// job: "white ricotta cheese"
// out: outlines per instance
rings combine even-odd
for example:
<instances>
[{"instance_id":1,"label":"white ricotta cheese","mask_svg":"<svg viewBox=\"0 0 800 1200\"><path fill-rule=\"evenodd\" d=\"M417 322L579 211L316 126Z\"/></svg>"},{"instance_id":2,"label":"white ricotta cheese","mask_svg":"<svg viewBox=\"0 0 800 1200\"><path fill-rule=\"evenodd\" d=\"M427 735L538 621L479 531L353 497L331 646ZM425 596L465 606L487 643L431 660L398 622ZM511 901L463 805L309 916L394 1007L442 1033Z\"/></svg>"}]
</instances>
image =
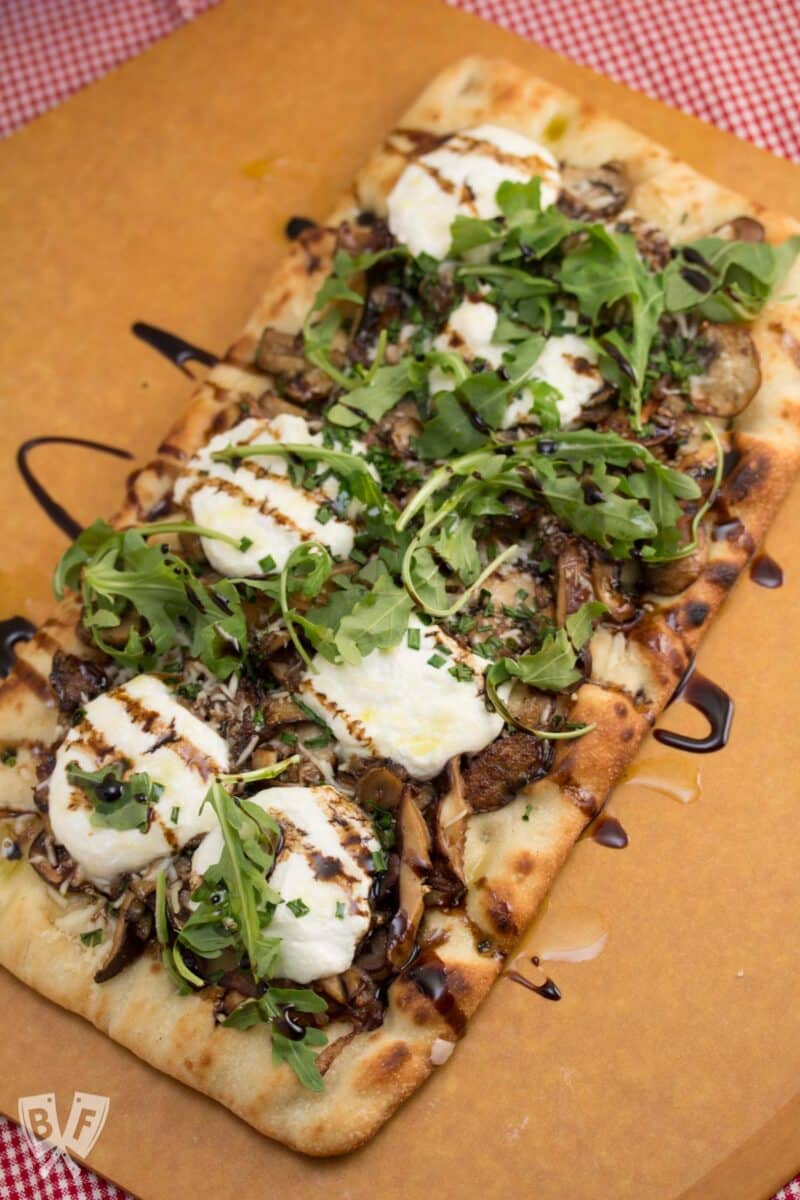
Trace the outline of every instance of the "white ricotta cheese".
<instances>
[{"instance_id":1,"label":"white ricotta cheese","mask_svg":"<svg viewBox=\"0 0 800 1200\"><path fill-rule=\"evenodd\" d=\"M311 433L305 419L289 414L281 414L269 420L249 418L214 438L191 460L175 486L175 499L188 509L194 522L236 538L250 540L245 551L215 539L202 538L204 552L214 569L227 576L260 576L266 573L260 564L269 557L280 570L293 549L303 541L312 540L326 545L336 556L348 556L353 546L354 532L351 523L335 518L320 523L316 516L321 504L337 493L336 481L328 480L323 487L309 491L295 487L289 480L286 461L277 457L250 458L234 463L214 462L211 455L231 444L261 444L292 443L321 446L322 436Z\"/></svg>"},{"instance_id":2,"label":"white ricotta cheese","mask_svg":"<svg viewBox=\"0 0 800 1200\"><path fill-rule=\"evenodd\" d=\"M162 681L151 675L141 675L87 703L83 720L69 731L58 751L49 789L49 813L53 832L92 881L105 886L124 873L142 869L160 857L173 854L188 841L212 828L217 819L210 805L200 809L214 775L228 770L228 744L210 727L178 703ZM68 782L67 769L72 762L91 773L117 762L127 762L123 778L140 771L164 786L147 831L100 828L92 825L93 806L84 792Z\"/></svg>"},{"instance_id":3,"label":"white ricotta cheese","mask_svg":"<svg viewBox=\"0 0 800 1200\"><path fill-rule=\"evenodd\" d=\"M557 162L548 150L520 134L496 125L486 124L454 134L435 149L408 164L388 197L388 220L390 229L415 255L425 252L440 260L446 257L451 243L450 226L458 213L486 219L499 214L496 199L497 189L503 181L526 182L536 175L542 179L541 199L543 207L553 203L558 193L559 177Z\"/></svg>"},{"instance_id":4,"label":"white ricotta cheese","mask_svg":"<svg viewBox=\"0 0 800 1200\"><path fill-rule=\"evenodd\" d=\"M582 337L569 333L548 338L541 354L528 373L527 379L546 382L557 391L556 403L562 427L566 427L579 416L582 408L603 385L603 378L597 366L598 355ZM452 311L444 329L435 339L434 348L443 351L456 351L468 364L482 358L495 370L502 364L503 354L511 348L510 344L493 342L497 321L497 311L484 300L466 299ZM531 411L533 400L527 389L523 389L509 403L501 426L506 429L525 422ZM434 367L429 376L429 388L432 394L440 390L453 390L456 378L441 368Z\"/></svg>"},{"instance_id":5,"label":"white ricotta cheese","mask_svg":"<svg viewBox=\"0 0 800 1200\"><path fill-rule=\"evenodd\" d=\"M267 788L250 798L275 817L283 829L283 844L268 882L282 897L266 932L282 939L274 974L303 984L343 972L351 966L355 953L370 924L370 856L379 846L361 809L331 787L286 787ZM201 843L192 860L193 875L198 879L221 858L223 846L222 834L217 826ZM310 911L296 917L286 902L300 900Z\"/></svg>"},{"instance_id":6,"label":"white ricotta cheese","mask_svg":"<svg viewBox=\"0 0 800 1200\"><path fill-rule=\"evenodd\" d=\"M430 779L439 773L452 756L463 752L476 753L496 738L502 730L503 718L486 708L481 680L487 661L462 649L437 627L412 625L420 634L419 649L410 647L407 636L390 650L374 650L357 665L335 665L318 655L313 661L314 671L299 685L305 702L328 724L337 739L339 755L345 760L352 755L387 757L405 768L414 779ZM459 662L474 671L470 681L461 681L449 672ZM436 656L445 660L438 668L429 661Z\"/></svg>"}]
</instances>

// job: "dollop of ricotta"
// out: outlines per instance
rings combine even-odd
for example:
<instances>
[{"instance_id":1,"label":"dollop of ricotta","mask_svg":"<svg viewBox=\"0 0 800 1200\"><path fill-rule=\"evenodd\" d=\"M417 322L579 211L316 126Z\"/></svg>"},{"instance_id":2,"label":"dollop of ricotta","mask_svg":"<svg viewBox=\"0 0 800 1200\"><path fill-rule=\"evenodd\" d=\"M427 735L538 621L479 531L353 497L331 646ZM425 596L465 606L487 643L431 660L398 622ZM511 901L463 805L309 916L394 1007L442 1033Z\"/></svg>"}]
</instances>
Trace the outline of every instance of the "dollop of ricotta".
<instances>
[{"instance_id":1,"label":"dollop of ricotta","mask_svg":"<svg viewBox=\"0 0 800 1200\"><path fill-rule=\"evenodd\" d=\"M217 819L210 804L200 809L214 776L228 769L229 756L227 744L214 729L183 707L160 679L144 673L88 702L83 719L69 731L57 752L49 787L49 816L54 835L91 880L103 888L125 873L140 870L159 858L176 853L184 844L213 827ZM146 832L93 826L94 805L82 789L69 783L67 772L70 763L92 773L120 762L124 765L123 780L141 771L164 788L152 811L152 818Z\"/></svg>"},{"instance_id":2,"label":"dollop of ricotta","mask_svg":"<svg viewBox=\"0 0 800 1200\"><path fill-rule=\"evenodd\" d=\"M537 175L542 179L541 202L544 207L556 201L559 185L558 165L550 151L520 133L492 124L484 124L452 135L435 149L408 163L388 197L388 222L392 233L416 255L424 252L440 260L446 258L451 242L451 225L458 213L486 219L499 215L496 199L497 189L503 181L526 182Z\"/></svg>"},{"instance_id":3,"label":"dollop of ricotta","mask_svg":"<svg viewBox=\"0 0 800 1200\"><path fill-rule=\"evenodd\" d=\"M331 787L270 787L249 798L277 819L284 839L268 882L282 897L266 932L282 939L274 975L302 984L341 973L351 966L358 946L370 927L371 854L379 848L367 818L358 806ZM192 872L196 883L222 857L223 837L218 826L205 837L192 858ZM302 902L295 906L298 916L288 902Z\"/></svg>"},{"instance_id":4,"label":"dollop of ricotta","mask_svg":"<svg viewBox=\"0 0 800 1200\"><path fill-rule=\"evenodd\" d=\"M409 632L417 646L409 644L409 634L393 648L372 650L357 665L332 663L318 655L313 660L313 671L299 685L305 703L329 725L337 740L337 751L341 758L375 756L386 757L403 766L414 779L430 779L437 775L455 754L479 752L502 732L503 718L486 708L482 678L487 662L463 649L436 626L412 626ZM471 677L462 680L453 673L459 667L471 670Z\"/></svg>"},{"instance_id":5,"label":"dollop of ricotta","mask_svg":"<svg viewBox=\"0 0 800 1200\"><path fill-rule=\"evenodd\" d=\"M337 494L338 487L334 479L315 489L296 488L288 477L288 468L284 458L263 456L228 462L213 461L212 455L230 445L288 444L322 445L322 434L312 434L305 419L287 413L268 419L247 418L229 430L213 437L187 465L175 486L175 499L188 509L195 523L244 541L245 550L211 538L202 538L203 550L211 565L223 575L257 577L267 573L263 564L271 559L276 569L281 569L292 550L302 542L312 540L324 544L337 556L348 556L353 546L354 530L350 523L334 517L322 522L318 517L320 506Z\"/></svg>"}]
</instances>

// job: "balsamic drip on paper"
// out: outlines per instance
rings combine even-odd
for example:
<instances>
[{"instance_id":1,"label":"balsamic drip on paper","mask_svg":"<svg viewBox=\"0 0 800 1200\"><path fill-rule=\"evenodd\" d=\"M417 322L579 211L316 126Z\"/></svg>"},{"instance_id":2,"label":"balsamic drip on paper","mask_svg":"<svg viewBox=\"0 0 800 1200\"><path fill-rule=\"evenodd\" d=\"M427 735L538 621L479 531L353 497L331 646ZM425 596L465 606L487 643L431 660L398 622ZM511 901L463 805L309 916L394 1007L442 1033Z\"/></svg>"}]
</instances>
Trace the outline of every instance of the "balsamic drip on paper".
<instances>
[{"instance_id":1,"label":"balsamic drip on paper","mask_svg":"<svg viewBox=\"0 0 800 1200\"><path fill-rule=\"evenodd\" d=\"M617 849L627 847L629 841L627 833L618 819L609 815L600 817L591 833L592 839L602 846Z\"/></svg>"},{"instance_id":2,"label":"balsamic drip on paper","mask_svg":"<svg viewBox=\"0 0 800 1200\"><path fill-rule=\"evenodd\" d=\"M308 218L300 216L293 216L286 223L284 232L287 239L294 241L304 232L308 229L315 227L316 222Z\"/></svg>"},{"instance_id":3,"label":"balsamic drip on paper","mask_svg":"<svg viewBox=\"0 0 800 1200\"><path fill-rule=\"evenodd\" d=\"M682 700L704 715L709 723L709 732L704 738L694 738L667 730L655 729L654 736L659 742L670 747L695 753L710 753L721 749L727 744L734 713L734 703L731 697L718 685L695 670L695 665L691 663L678 685L670 703Z\"/></svg>"},{"instance_id":4,"label":"balsamic drip on paper","mask_svg":"<svg viewBox=\"0 0 800 1200\"><path fill-rule=\"evenodd\" d=\"M780 565L769 555L762 553L753 560L750 566L750 578L758 585L765 588L773 589L781 587L784 581L783 571Z\"/></svg>"},{"instance_id":5,"label":"balsamic drip on paper","mask_svg":"<svg viewBox=\"0 0 800 1200\"><path fill-rule=\"evenodd\" d=\"M7 676L14 666L15 656L15 647L18 642L30 640L34 636L36 628L31 622L21 616L15 616L0 622L0 676Z\"/></svg>"},{"instance_id":6,"label":"balsamic drip on paper","mask_svg":"<svg viewBox=\"0 0 800 1200\"><path fill-rule=\"evenodd\" d=\"M90 449L124 459L132 459L133 455L128 450L94 441L75 437L59 436L42 436L27 440L18 448L16 460L19 471L30 493L53 523L73 541L82 532L83 526L58 503L34 474L28 462L28 456L31 450L40 445L74 445Z\"/></svg>"},{"instance_id":7,"label":"balsamic drip on paper","mask_svg":"<svg viewBox=\"0 0 800 1200\"><path fill-rule=\"evenodd\" d=\"M193 361L209 366L215 366L219 361L216 355L192 344L171 332L138 320L130 327L133 334L163 356L191 379L192 374L184 364Z\"/></svg>"},{"instance_id":8,"label":"balsamic drip on paper","mask_svg":"<svg viewBox=\"0 0 800 1200\"><path fill-rule=\"evenodd\" d=\"M537 984L516 970L506 972L508 978L513 982L518 984L537 994L546 1000L555 1001L561 1001L562 994L556 983L548 976L542 984ZM534 959L534 965L538 965L538 960Z\"/></svg>"}]
</instances>

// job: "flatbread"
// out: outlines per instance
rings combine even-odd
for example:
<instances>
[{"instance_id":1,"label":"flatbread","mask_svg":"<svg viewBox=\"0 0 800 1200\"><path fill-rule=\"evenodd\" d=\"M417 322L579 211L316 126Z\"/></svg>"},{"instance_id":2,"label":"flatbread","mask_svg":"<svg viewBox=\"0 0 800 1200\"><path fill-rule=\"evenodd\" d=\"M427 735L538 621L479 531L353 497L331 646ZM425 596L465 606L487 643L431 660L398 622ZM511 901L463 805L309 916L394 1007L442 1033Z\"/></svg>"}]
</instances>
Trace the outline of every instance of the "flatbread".
<instances>
[{"instance_id":1,"label":"flatbread","mask_svg":"<svg viewBox=\"0 0 800 1200\"><path fill-rule=\"evenodd\" d=\"M444 1058L487 991L584 827L599 810L682 677L708 624L756 547L800 465L800 307L794 299L772 300L751 328L761 358L762 388L736 424L740 462L723 484L724 499L749 536L713 543L709 562L697 582L676 598L651 597L651 609L622 646L624 686L596 677L579 688L571 720L596 723L596 729L579 740L559 744L553 771L502 809L470 817L466 849L468 896L465 916L427 910L423 937L436 940L439 963L424 987L405 974L392 984L384 1025L350 1039L327 1071L325 1093L313 1094L301 1088L287 1066L273 1067L266 1035L217 1027L209 998L179 995L155 957L149 953L105 985L96 985L92 977L107 951L80 943L90 905L82 896L59 897L25 862L0 864L0 962L36 990L83 1017L154 1066L221 1102L263 1133L311 1155L346 1153L366 1141ZM489 122L512 128L550 147L558 158L589 166L620 159L634 183L630 206L672 236L690 240L745 212L759 218L773 243L800 231L799 225L711 182L632 129L507 63L467 58L440 74L401 120L397 129L445 132ZM213 434L236 423L240 398L259 400L271 382L251 361L263 326L296 332L329 268L334 239L331 229L316 229L294 244L238 341L209 375L150 463L133 478L117 523L140 521L153 509L184 461ZM0 745L54 741L57 711L47 680L55 648L75 649L75 605L67 601L29 644L19 647L17 667L0 690ZM365 207L382 214L387 193L404 164L402 135L392 135L370 160L331 219L331 225ZM0 807L32 807L33 762L22 752L20 769L0 768ZM780 290L787 297L800 291L800 262ZM329 1027L330 1040L348 1031Z\"/></svg>"}]
</instances>

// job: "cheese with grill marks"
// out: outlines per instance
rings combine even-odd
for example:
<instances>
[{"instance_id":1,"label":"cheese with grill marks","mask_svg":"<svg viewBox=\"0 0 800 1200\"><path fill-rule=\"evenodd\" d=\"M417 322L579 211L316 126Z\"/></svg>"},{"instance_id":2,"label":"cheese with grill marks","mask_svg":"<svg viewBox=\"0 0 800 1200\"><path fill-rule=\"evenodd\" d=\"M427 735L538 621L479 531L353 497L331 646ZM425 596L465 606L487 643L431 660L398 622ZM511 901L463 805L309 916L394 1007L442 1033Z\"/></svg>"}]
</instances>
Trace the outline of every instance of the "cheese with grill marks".
<instances>
[{"instance_id":1,"label":"cheese with grill marks","mask_svg":"<svg viewBox=\"0 0 800 1200\"><path fill-rule=\"evenodd\" d=\"M249 418L215 437L191 460L175 486L175 499L189 511L195 523L244 541L243 551L217 539L202 538L203 550L210 564L223 575L253 577L265 575L263 560L271 558L277 569L281 569L292 550L305 541L322 542L335 556L348 557L353 545L354 531L351 523L332 517L326 522L318 520L319 509L338 492L335 480L329 480L321 487L309 490L297 487L289 480L287 462L281 457L254 457L233 462L214 462L212 455L232 444L297 444L321 446L323 436L311 433L304 418L282 413L271 419Z\"/></svg>"},{"instance_id":2,"label":"cheese with grill marks","mask_svg":"<svg viewBox=\"0 0 800 1200\"><path fill-rule=\"evenodd\" d=\"M57 753L49 788L49 816L55 839L66 848L90 880L104 887L123 874L143 869L158 858L173 854L195 836L208 832L217 823L212 805L201 806L215 775L228 770L228 746L216 731L177 702L163 682L151 675L142 674L87 703L83 719L68 732ZM123 779L142 771L165 789L152 810L152 819L146 832L98 827L92 825L93 805L82 789L69 783L66 772L71 763L91 773L121 762L124 766Z\"/></svg>"},{"instance_id":3,"label":"cheese with grill marks","mask_svg":"<svg viewBox=\"0 0 800 1200\"><path fill-rule=\"evenodd\" d=\"M486 124L454 133L433 150L408 163L387 199L388 221L392 233L416 255L423 252L444 260L451 245L451 222L460 214L486 219L500 215L495 194L503 181L526 182L538 175L541 180L541 203L544 208L556 200L559 184L558 164L550 151L519 133L497 125Z\"/></svg>"},{"instance_id":4,"label":"cheese with grill marks","mask_svg":"<svg viewBox=\"0 0 800 1200\"><path fill-rule=\"evenodd\" d=\"M420 649L410 647L406 635L399 644L388 650L377 649L366 655L358 665L334 664L318 655L313 661L313 671L299 685L305 703L329 725L337 740L340 758L374 756L387 757L405 768L414 779L431 779L439 773L454 754L479 752L500 734L504 719L486 708L481 677L488 663L460 647L437 627L412 625L420 634ZM458 680L453 673L459 665L472 671L472 677Z\"/></svg>"}]
</instances>

